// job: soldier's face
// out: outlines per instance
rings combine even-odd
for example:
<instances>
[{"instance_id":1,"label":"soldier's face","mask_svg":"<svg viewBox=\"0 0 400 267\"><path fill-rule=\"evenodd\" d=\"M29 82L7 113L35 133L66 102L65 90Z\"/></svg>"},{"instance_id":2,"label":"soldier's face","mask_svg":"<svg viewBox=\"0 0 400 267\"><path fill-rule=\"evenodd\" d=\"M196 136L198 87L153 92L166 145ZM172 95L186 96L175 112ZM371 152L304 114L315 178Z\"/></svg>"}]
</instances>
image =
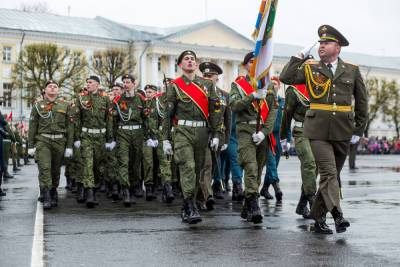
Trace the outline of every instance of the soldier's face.
<instances>
[{"instance_id":1,"label":"soldier's face","mask_svg":"<svg viewBox=\"0 0 400 267\"><path fill-rule=\"evenodd\" d=\"M322 60L338 56L340 52L340 47L338 43L336 42L331 41L329 42L320 42L319 48L318 51L319 56L321 59Z\"/></svg>"},{"instance_id":2,"label":"soldier's face","mask_svg":"<svg viewBox=\"0 0 400 267\"><path fill-rule=\"evenodd\" d=\"M54 97L58 95L59 93L59 86L58 88L57 84L52 84L52 83L48 85L47 86L45 89L45 95L47 96Z\"/></svg>"},{"instance_id":3,"label":"soldier's face","mask_svg":"<svg viewBox=\"0 0 400 267\"><path fill-rule=\"evenodd\" d=\"M115 97L117 95L121 95L122 91L121 93L121 88L118 86L114 86L112 89L112 93L114 93Z\"/></svg>"},{"instance_id":4,"label":"soldier's face","mask_svg":"<svg viewBox=\"0 0 400 267\"><path fill-rule=\"evenodd\" d=\"M109 96L110 101L114 101L113 100L115 97L115 93L112 91L108 93L108 98Z\"/></svg>"},{"instance_id":5,"label":"soldier's face","mask_svg":"<svg viewBox=\"0 0 400 267\"><path fill-rule=\"evenodd\" d=\"M246 65L246 68L247 72L251 72L250 71L252 67L254 62L254 58L250 59Z\"/></svg>"},{"instance_id":6,"label":"soldier's face","mask_svg":"<svg viewBox=\"0 0 400 267\"><path fill-rule=\"evenodd\" d=\"M219 79L218 78L218 74L204 74L203 77L205 79L211 80L215 85L217 83Z\"/></svg>"},{"instance_id":7,"label":"soldier's face","mask_svg":"<svg viewBox=\"0 0 400 267\"><path fill-rule=\"evenodd\" d=\"M146 95L148 98L152 98L155 94L156 92L154 90L150 89L146 89Z\"/></svg>"},{"instance_id":8,"label":"soldier's face","mask_svg":"<svg viewBox=\"0 0 400 267\"><path fill-rule=\"evenodd\" d=\"M133 89L135 86L135 82L130 79L124 79L123 82L124 89L129 91Z\"/></svg>"},{"instance_id":9,"label":"soldier's face","mask_svg":"<svg viewBox=\"0 0 400 267\"><path fill-rule=\"evenodd\" d=\"M271 80L273 86L276 93L278 91L280 87L278 82L275 80Z\"/></svg>"},{"instance_id":10,"label":"soldier's face","mask_svg":"<svg viewBox=\"0 0 400 267\"><path fill-rule=\"evenodd\" d=\"M188 55L184 56L181 62L180 66L184 72L194 73L197 69L197 65L196 58L192 55Z\"/></svg>"},{"instance_id":11,"label":"soldier's face","mask_svg":"<svg viewBox=\"0 0 400 267\"><path fill-rule=\"evenodd\" d=\"M89 93L90 92L95 92L97 91L99 87L99 83L97 81L90 79L88 79L87 82L86 87Z\"/></svg>"}]
</instances>

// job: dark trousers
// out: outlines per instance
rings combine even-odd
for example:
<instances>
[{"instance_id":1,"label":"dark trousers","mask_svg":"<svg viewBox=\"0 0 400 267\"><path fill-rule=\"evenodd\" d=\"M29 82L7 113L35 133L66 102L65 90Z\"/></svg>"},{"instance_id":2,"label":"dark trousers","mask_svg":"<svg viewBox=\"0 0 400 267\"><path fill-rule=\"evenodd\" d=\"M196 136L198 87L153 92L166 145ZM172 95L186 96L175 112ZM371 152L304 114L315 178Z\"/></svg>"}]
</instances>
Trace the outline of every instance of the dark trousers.
<instances>
[{"instance_id":1,"label":"dark trousers","mask_svg":"<svg viewBox=\"0 0 400 267\"><path fill-rule=\"evenodd\" d=\"M311 214L316 221L320 221L324 219L327 212L331 212L335 206L339 212L342 212L340 206L340 187L339 183L341 171L345 162L349 146L349 141L334 141L310 140L310 143L312 150L320 176L319 187L316 196L316 198L311 210Z\"/></svg>"},{"instance_id":2,"label":"dark trousers","mask_svg":"<svg viewBox=\"0 0 400 267\"><path fill-rule=\"evenodd\" d=\"M349 168L351 169L355 169L356 165L355 164L356 160L356 156L358 144L357 143L355 144L350 144L349 149Z\"/></svg>"}]
</instances>

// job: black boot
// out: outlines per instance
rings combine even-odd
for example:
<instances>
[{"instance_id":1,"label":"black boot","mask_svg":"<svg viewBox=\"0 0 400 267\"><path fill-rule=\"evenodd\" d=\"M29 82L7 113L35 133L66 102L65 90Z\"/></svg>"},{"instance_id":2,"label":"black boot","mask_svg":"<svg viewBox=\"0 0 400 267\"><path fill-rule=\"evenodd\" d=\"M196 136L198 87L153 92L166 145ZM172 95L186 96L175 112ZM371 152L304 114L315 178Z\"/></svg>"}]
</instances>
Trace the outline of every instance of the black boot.
<instances>
[{"instance_id":1,"label":"black boot","mask_svg":"<svg viewBox=\"0 0 400 267\"><path fill-rule=\"evenodd\" d=\"M283 193L282 192L279 185L279 182L275 182L273 183L272 183L275 193L275 195L277 202L281 202L282 200Z\"/></svg>"},{"instance_id":2,"label":"black boot","mask_svg":"<svg viewBox=\"0 0 400 267\"><path fill-rule=\"evenodd\" d=\"M68 177L66 177L66 184L65 188L67 191L71 190L71 179Z\"/></svg>"},{"instance_id":3,"label":"black boot","mask_svg":"<svg viewBox=\"0 0 400 267\"><path fill-rule=\"evenodd\" d=\"M6 171L5 172L3 176L4 179L10 179L14 178L14 176L8 173L10 172Z\"/></svg>"},{"instance_id":4,"label":"black boot","mask_svg":"<svg viewBox=\"0 0 400 267\"><path fill-rule=\"evenodd\" d=\"M102 179L100 184L99 191L99 192L104 193L106 192L107 188L107 184L105 180L103 179Z\"/></svg>"},{"instance_id":5,"label":"black boot","mask_svg":"<svg viewBox=\"0 0 400 267\"><path fill-rule=\"evenodd\" d=\"M82 184L80 183L78 183L78 191L77 202L80 203L84 203L86 200L86 193L84 188Z\"/></svg>"},{"instance_id":6,"label":"black boot","mask_svg":"<svg viewBox=\"0 0 400 267\"><path fill-rule=\"evenodd\" d=\"M262 219L263 219L260 208L258 203L258 199L257 197L253 195L249 200L250 212L250 216L248 216L248 218L250 217L250 221L254 223L254 224L258 224L262 223Z\"/></svg>"},{"instance_id":7,"label":"black boot","mask_svg":"<svg viewBox=\"0 0 400 267\"><path fill-rule=\"evenodd\" d=\"M270 185L269 183L264 183L264 184L260 192L260 195L264 197L264 198L268 200L272 200L273 198L273 197L269 192L268 190Z\"/></svg>"},{"instance_id":8,"label":"black boot","mask_svg":"<svg viewBox=\"0 0 400 267\"><path fill-rule=\"evenodd\" d=\"M187 218L187 223L190 224L196 224L202 221L202 219L198 211L198 210L195 199L193 198L189 198L188 201L188 208L189 214Z\"/></svg>"},{"instance_id":9,"label":"black boot","mask_svg":"<svg viewBox=\"0 0 400 267\"><path fill-rule=\"evenodd\" d=\"M76 194L77 192L77 184L75 179L71 179L71 193Z\"/></svg>"},{"instance_id":10,"label":"black boot","mask_svg":"<svg viewBox=\"0 0 400 267\"><path fill-rule=\"evenodd\" d=\"M326 223L325 221L319 222L315 221L314 227L314 231L315 233L324 234L333 234L333 232Z\"/></svg>"},{"instance_id":11,"label":"black boot","mask_svg":"<svg viewBox=\"0 0 400 267\"><path fill-rule=\"evenodd\" d=\"M232 197L232 201L243 201L244 197L243 186L242 188L242 183L236 182L233 183Z\"/></svg>"},{"instance_id":12,"label":"black boot","mask_svg":"<svg viewBox=\"0 0 400 267\"><path fill-rule=\"evenodd\" d=\"M0 197L6 196L6 194L2 189L0 186Z\"/></svg>"},{"instance_id":13,"label":"black boot","mask_svg":"<svg viewBox=\"0 0 400 267\"><path fill-rule=\"evenodd\" d=\"M224 195L222 187L221 181L214 181L213 185L212 186L213 194L216 199L224 199Z\"/></svg>"},{"instance_id":14,"label":"black boot","mask_svg":"<svg viewBox=\"0 0 400 267\"><path fill-rule=\"evenodd\" d=\"M310 211L307 206L308 202L308 200L302 189L300 198L296 208L296 214L301 215L302 215L304 219L311 219L310 212Z\"/></svg>"},{"instance_id":15,"label":"black boot","mask_svg":"<svg viewBox=\"0 0 400 267\"><path fill-rule=\"evenodd\" d=\"M116 183L114 183L112 187L111 193L111 197L113 200L114 201L118 201L120 199L119 196L119 191L118 184ZM128 191L128 193L130 193L129 188L126 187L126 188Z\"/></svg>"},{"instance_id":16,"label":"black boot","mask_svg":"<svg viewBox=\"0 0 400 267\"><path fill-rule=\"evenodd\" d=\"M39 188L39 194L38 201L42 203L43 203L44 199L43 194L43 189L41 188Z\"/></svg>"},{"instance_id":17,"label":"black boot","mask_svg":"<svg viewBox=\"0 0 400 267\"><path fill-rule=\"evenodd\" d=\"M58 205L58 194L57 189L53 187L52 189L51 187L50 194L51 200L50 200L52 208L53 207L57 207Z\"/></svg>"},{"instance_id":18,"label":"black boot","mask_svg":"<svg viewBox=\"0 0 400 267\"><path fill-rule=\"evenodd\" d=\"M135 197L140 198L142 198L144 194L142 187L141 181L139 184L134 187L134 193Z\"/></svg>"},{"instance_id":19,"label":"black boot","mask_svg":"<svg viewBox=\"0 0 400 267\"><path fill-rule=\"evenodd\" d=\"M153 186L151 185L145 185L146 193L146 198L145 196L146 201L151 201L155 198L153 192Z\"/></svg>"},{"instance_id":20,"label":"black boot","mask_svg":"<svg viewBox=\"0 0 400 267\"><path fill-rule=\"evenodd\" d=\"M86 199L86 204L87 208L94 208L96 204L95 205L95 201L94 192L92 188L85 188L87 198Z\"/></svg>"},{"instance_id":21,"label":"black boot","mask_svg":"<svg viewBox=\"0 0 400 267\"><path fill-rule=\"evenodd\" d=\"M205 204L206 206L208 211L210 211L214 209L215 201L215 200L211 195L209 196L208 197Z\"/></svg>"},{"instance_id":22,"label":"black boot","mask_svg":"<svg viewBox=\"0 0 400 267\"><path fill-rule=\"evenodd\" d=\"M347 227L350 227L350 222L343 218L343 214L340 212L338 210L335 206L331 212L331 213L334 219L335 223L336 232L339 233L345 232Z\"/></svg>"},{"instance_id":23,"label":"black boot","mask_svg":"<svg viewBox=\"0 0 400 267\"><path fill-rule=\"evenodd\" d=\"M128 188L127 187L123 187L122 189L123 201L123 205L126 207L130 207L131 205L130 193Z\"/></svg>"},{"instance_id":24,"label":"black boot","mask_svg":"<svg viewBox=\"0 0 400 267\"><path fill-rule=\"evenodd\" d=\"M17 172L21 170L21 169L16 167L15 165L13 168L13 172Z\"/></svg>"},{"instance_id":25,"label":"black boot","mask_svg":"<svg viewBox=\"0 0 400 267\"><path fill-rule=\"evenodd\" d=\"M47 189L43 189L43 209L51 209L52 205L51 207L51 200L50 191L46 188Z\"/></svg>"},{"instance_id":26,"label":"black boot","mask_svg":"<svg viewBox=\"0 0 400 267\"><path fill-rule=\"evenodd\" d=\"M229 179L225 180L224 181L224 188L226 192L231 192L232 190L231 185L230 187Z\"/></svg>"},{"instance_id":27,"label":"black boot","mask_svg":"<svg viewBox=\"0 0 400 267\"><path fill-rule=\"evenodd\" d=\"M172 190L172 186L168 183L165 183L163 187L162 197L162 201L165 203L172 203L175 197Z\"/></svg>"},{"instance_id":28,"label":"black boot","mask_svg":"<svg viewBox=\"0 0 400 267\"><path fill-rule=\"evenodd\" d=\"M184 223L188 223L188 218L190 214L189 205L189 199L184 199L181 211L181 216L183 224Z\"/></svg>"},{"instance_id":29,"label":"black boot","mask_svg":"<svg viewBox=\"0 0 400 267\"><path fill-rule=\"evenodd\" d=\"M248 219L249 213L249 208L250 210L249 204L249 200L248 198L244 198L246 199L244 200L241 212L241 215L240 215L242 219Z\"/></svg>"},{"instance_id":30,"label":"black boot","mask_svg":"<svg viewBox=\"0 0 400 267\"><path fill-rule=\"evenodd\" d=\"M180 194L180 190L179 183L177 182L173 182L171 183L172 189L172 191L175 197L178 197Z\"/></svg>"}]
</instances>

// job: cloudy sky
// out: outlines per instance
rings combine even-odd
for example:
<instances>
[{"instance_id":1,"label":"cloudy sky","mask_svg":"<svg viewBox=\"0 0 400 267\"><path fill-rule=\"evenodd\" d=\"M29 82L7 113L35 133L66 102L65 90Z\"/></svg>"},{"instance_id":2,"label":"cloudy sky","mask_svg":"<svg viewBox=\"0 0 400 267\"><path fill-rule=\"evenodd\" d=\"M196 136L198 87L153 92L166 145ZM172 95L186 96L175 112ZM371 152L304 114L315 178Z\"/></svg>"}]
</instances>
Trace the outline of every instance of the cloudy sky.
<instances>
[{"instance_id":1,"label":"cloudy sky","mask_svg":"<svg viewBox=\"0 0 400 267\"><path fill-rule=\"evenodd\" d=\"M330 24L342 32L350 42L350 46L344 50L382 56L400 56L400 0L382 0L378 1L368 0L280 0L279 3L274 36L276 42L293 44L304 46L311 44L317 39L317 27L322 24ZM260 0L116 0L109 1L88 0L53 0L47 2L47 6L52 12L62 15L68 15L68 7L70 7L70 16L89 17L102 16L119 22L152 26L174 26L194 23L203 21L207 19L217 19L248 37L253 29L260 2ZM31 5L39 2L46 3L42 0L0 0L0 8L20 8L22 4Z\"/></svg>"}]
</instances>

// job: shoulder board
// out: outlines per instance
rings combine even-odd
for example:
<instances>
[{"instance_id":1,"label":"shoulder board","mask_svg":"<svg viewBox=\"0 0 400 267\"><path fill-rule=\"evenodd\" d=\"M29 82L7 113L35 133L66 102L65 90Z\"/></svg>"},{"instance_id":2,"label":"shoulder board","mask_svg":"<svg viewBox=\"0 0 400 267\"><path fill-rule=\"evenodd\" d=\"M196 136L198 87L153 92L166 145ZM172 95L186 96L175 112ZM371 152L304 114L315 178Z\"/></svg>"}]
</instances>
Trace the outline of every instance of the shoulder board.
<instances>
[{"instance_id":1,"label":"shoulder board","mask_svg":"<svg viewBox=\"0 0 400 267\"><path fill-rule=\"evenodd\" d=\"M359 67L357 66L359 65L348 62L344 62L345 64L350 65L355 67Z\"/></svg>"},{"instance_id":2,"label":"shoulder board","mask_svg":"<svg viewBox=\"0 0 400 267\"><path fill-rule=\"evenodd\" d=\"M107 97L108 96L107 93L102 91L103 92L101 92L98 94L102 97Z\"/></svg>"},{"instance_id":3,"label":"shoulder board","mask_svg":"<svg viewBox=\"0 0 400 267\"><path fill-rule=\"evenodd\" d=\"M319 61L315 60L308 60L304 63L307 64L312 65L319 64Z\"/></svg>"}]
</instances>

